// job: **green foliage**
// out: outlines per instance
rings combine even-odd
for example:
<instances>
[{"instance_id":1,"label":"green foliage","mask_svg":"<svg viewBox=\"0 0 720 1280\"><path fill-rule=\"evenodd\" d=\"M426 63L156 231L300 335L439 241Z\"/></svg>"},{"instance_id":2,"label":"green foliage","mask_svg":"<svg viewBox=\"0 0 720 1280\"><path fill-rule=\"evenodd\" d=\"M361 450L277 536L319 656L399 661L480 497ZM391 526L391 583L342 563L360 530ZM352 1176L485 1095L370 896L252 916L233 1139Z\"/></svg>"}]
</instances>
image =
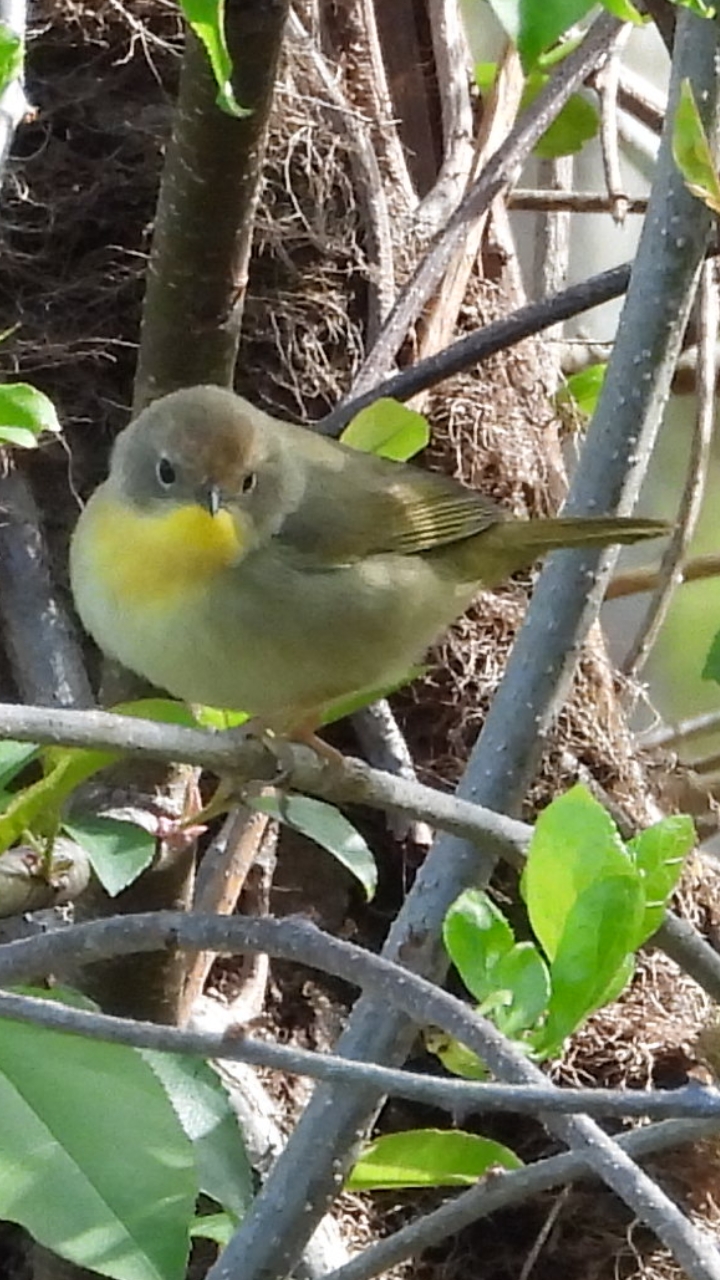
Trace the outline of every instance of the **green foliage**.
<instances>
[{"instance_id":1,"label":"green foliage","mask_svg":"<svg viewBox=\"0 0 720 1280\"><path fill-rule=\"evenodd\" d=\"M395 460L404 461L414 456L427 446L430 438L430 430L426 417L390 397L382 397L360 411L351 421L341 435L341 442L356 449Z\"/></svg>"},{"instance_id":2,"label":"green foliage","mask_svg":"<svg viewBox=\"0 0 720 1280\"><path fill-rule=\"evenodd\" d=\"M165 1090L185 1133L192 1143L200 1191L222 1205L235 1224L243 1217L254 1195L253 1175L234 1111L215 1071L201 1059L142 1050L141 1055L158 1077Z\"/></svg>"},{"instance_id":3,"label":"green foliage","mask_svg":"<svg viewBox=\"0 0 720 1280\"><path fill-rule=\"evenodd\" d=\"M508 1148L499 1143L462 1131L419 1129L381 1136L366 1148L348 1178L346 1189L353 1191L390 1190L413 1187L456 1186L471 1186L493 1167L515 1169L522 1166L522 1161Z\"/></svg>"},{"instance_id":4,"label":"green foliage","mask_svg":"<svg viewBox=\"0 0 720 1280\"><path fill-rule=\"evenodd\" d=\"M39 437L43 431L49 431L55 434L61 432L55 409L50 399L37 389L25 383L13 383L0 386L0 444L7 444L30 449L37 447Z\"/></svg>"},{"instance_id":5,"label":"green foliage","mask_svg":"<svg viewBox=\"0 0 720 1280\"><path fill-rule=\"evenodd\" d=\"M24 48L22 39L16 34L4 23L0 23L0 94L4 93L9 86L22 73L24 57Z\"/></svg>"},{"instance_id":6,"label":"green foliage","mask_svg":"<svg viewBox=\"0 0 720 1280\"><path fill-rule=\"evenodd\" d=\"M74 1263L120 1280L182 1280L186 1267L189 1229L198 1189L192 1148L155 1073L134 1050L118 1045L103 1044L7 1021L0 1037L0 1107L3 1137L0 1146L0 1217L23 1225L39 1242Z\"/></svg>"},{"instance_id":7,"label":"green foliage","mask_svg":"<svg viewBox=\"0 0 720 1280\"><path fill-rule=\"evenodd\" d=\"M491 8L507 34L517 47L525 71L529 71L538 61L543 52L547 50L570 28L592 9L594 0L548 0L541 4L534 0L491 0Z\"/></svg>"},{"instance_id":8,"label":"green foliage","mask_svg":"<svg viewBox=\"0 0 720 1280\"><path fill-rule=\"evenodd\" d=\"M225 0L180 0L180 6L186 21L205 48L218 89L217 105L226 113L239 118L248 116L252 112L238 104L231 81L233 68L225 36Z\"/></svg>"},{"instance_id":9,"label":"green foliage","mask_svg":"<svg viewBox=\"0 0 720 1280\"><path fill-rule=\"evenodd\" d=\"M673 156L690 192L701 200L716 213L720 212L720 185L713 153L701 120L690 82L686 80L682 82L673 130Z\"/></svg>"},{"instance_id":10,"label":"green foliage","mask_svg":"<svg viewBox=\"0 0 720 1280\"><path fill-rule=\"evenodd\" d=\"M373 897L377 883L377 869L374 857L362 836L335 807L314 798L295 794L279 797L265 795L247 798L247 805L286 824L324 848L360 882L368 899Z\"/></svg>"},{"instance_id":11,"label":"green foliage","mask_svg":"<svg viewBox=\"0 0 720 1280\"><path fill-rule=\"evenodd\" d=\"M595 106L580 95L574 93L534 148L534 154L542 158L555 158L562 155L574 154L581 150L585 143L597 135L599 127L599 115ZM521 101L522 109L530 105L549 78L545 70L538 67L527 74ZM497 72L497 63L478 63L473 71L480 92L487 92L493 83Z\"/></svg>"},{"instance_id":12,"label":"green foliage","mask_svg":"<svg viewBox=\"0 0 720 1280\"><path fill-rule=\"evenodd\" d=\"M529 941L517 942L507 921L486 895L478 891L465 892L447 913L443 939L453 963L483 1013L526 1051L541 1059L559 1052L564 1040L595 1010L618 996L633 974L633 954L657 928L695 836L691 820L683 815L667 818L625 844L609 815L584 787L578 785L552 803L537 820L521 884L529 919L540 947ZM450 1069L482 1077L482 1064L465 1048L429 1039L429 1045Z\"/></svg>"},{"instance_id":13,"label":"green foliage","mask_svg":"<svg viewBox=\"0 0 720 1280\"><path fill-rule=\"evenodd\" d=\"M94 873L110 897L116 896L131 884L152 862L155 850L155 837L136 823L111 817L85 814L75 819L63 821L63 829L87 854Z\"/></svg>"},{"instance_id":14,"label":"green foliage","mask_svg":"<svg viewBox=\"0 0 720 1280\"><path fill-rule=\"evenodd\" d=\"M573 404L581 415L589 419L595 412L604 381L607 368L607 362L598 362L568 377L564 385L557 394L556 401L560 407Z\"/></svg>"},{"instance_id":15,"label":"green foliage","mask_svg":"<svg viewBox=\"0 0 720 1280\"><path fill-rule=\"evenodd\" d=\"M237 1121L219 1079L208 1065L197 1060L147 1052L6 1021L0 1035L0 1100L4 1134L0 1149L0 1217L23 1225L39 1241L67 1260L118 1280L181 1280L185 1276L190 1232L196 1235L194 1213L199 1191L215 1200L233 1226L243 1215L253 1194L252 1175ZM89 1002L75 992L29 992L89 1008Z\"/></svg>"}]
</instances>

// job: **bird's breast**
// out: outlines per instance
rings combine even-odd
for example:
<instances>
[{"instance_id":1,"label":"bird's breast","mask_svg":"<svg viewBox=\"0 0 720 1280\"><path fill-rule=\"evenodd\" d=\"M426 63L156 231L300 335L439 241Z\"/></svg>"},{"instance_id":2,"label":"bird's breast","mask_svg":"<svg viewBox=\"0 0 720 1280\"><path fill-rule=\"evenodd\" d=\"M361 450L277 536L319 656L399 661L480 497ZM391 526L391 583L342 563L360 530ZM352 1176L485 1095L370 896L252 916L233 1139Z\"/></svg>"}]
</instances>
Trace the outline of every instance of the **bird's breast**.
<instances>
[{"instance_id":1,"label":"bird's breast","mask_svg":"<svg viewBox=\"0 0 720 1280\"><path fill-rule=\"evenodd\" d=\"M166 513L147 515L127 506L99 491L91 500L81 518L75 538L74 553L77 574L93 581L97 589L107 591L126 607L167 604L188 594L194 596L199 586L208 585L219 573L238 562L242 555L241 537L232 516L224 509L213 515L196 504L174 508Z\"/></svg>"}]
</instances>

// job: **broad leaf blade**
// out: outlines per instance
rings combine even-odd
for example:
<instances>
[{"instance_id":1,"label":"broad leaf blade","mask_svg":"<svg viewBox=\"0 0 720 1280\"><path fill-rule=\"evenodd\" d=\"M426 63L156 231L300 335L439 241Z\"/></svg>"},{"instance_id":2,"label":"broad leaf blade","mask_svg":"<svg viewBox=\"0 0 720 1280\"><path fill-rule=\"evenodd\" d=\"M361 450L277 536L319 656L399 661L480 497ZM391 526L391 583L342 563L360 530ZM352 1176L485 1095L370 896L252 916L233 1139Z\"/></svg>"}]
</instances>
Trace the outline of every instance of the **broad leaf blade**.
<instances>
[{"instance_id":1,"label":"broad leaf blade","mask_svg":"<svg viewBox=\"0 0 720 1280\"><path fill-rule=\"evenodd\" d=\"M137 1052L124 1046L91 1041L5 1020L0 1027L0 1112L3 1130L0 1145L0 1217L21 1224L41 1243L68 1260L119 1280L184 1280L188 1249L188 1231L198 1191L192 1149L157 1078Z\"/></svg>"},{"instance_id":2,"label":"broad leaf blade","mask_svg":"<svg viewBox=\"0 0 720 1280\"><path fill-rule=\"evenodd\" d=\"M253 808L289 825L327 850L361 883L369 900L373 897L377 884L377 869L374 857L362 836L335 807L310 797L292 794L279 800L274 797L266 795L248 798L247 803Z\"/></svg>"},{"instance_id":3,"label":"broad leaf blade","mask_svg":"<svg viewBox=\"0 0 720 1280\"><path fill-rule=\"evenodd\" d=\"M88 814L74 815L71 821L62 823L65 829L87 854L96 875L110 897L116 896L136 880L139 875L152 863L155 850L155 839L149 832L135 823L115 818Z\"/></svg>"},{"instance_id":4,"label":"broad leaf blade","mask_svg":"<svg viewBox=\"0 0 720 1280\"><path fill-rule=\"evenodd\" d=\"M359 1191L413 1187L450 1186L473 1186L493 1165L513 1170L522 1166L522 1161L508 1148L497 1142L464 1132L427 1129L419 1129L383 1136L370 1145L355 1166L346 1185L349 1190Z\"/></svg>"},{"instance_id":5,"label":"broad leaf blade","mask_svg":"<svg viewBox=\"0 0 720 1280\"><path fill-rule=\"evenodd\" d=\"M343 443L356 449L395 460L404 461L415 455L428 445L430 430L426 418L420 413L389 397L382 397L360 411L351 421L342 433L341 439Z\"/></svg>"},{"instance_id":6,"label":"broad leaf blade","mask_svg":"<svg viewBox=\"0 0 720 1280\"><path fill-rule=\"evenodd\" d=\"M686 858L694 846L696 836L692 819L686 815L671 815L641 833L629 842L628 846L635 859L640 874L645 897L645 908L639 936L636 945L639 946L658 929L664 917L667 901L679 881Z\"/></svg>"},{"instance_id":7,"label":"broad leaf blade","mask_svg":"<svg viewBox=\"0 0 720 1280\"><path fill-rule=\"evenodd\" d=\"M590 885L608 877L627 877L631 886L637 886L638 874L610 816L582 785L577 785L549 805L537 819L522 880L522 889L533 930L550 960L554 959L570 915L578 898Z\"/></svg>"},{"instance_id":8,"label":"broad leaf blade","mask_svg":"<svg viewBox=\"0 0 720 1280\"><path fill-rule=\"evenodd\" d=\"M211 1066L199 1059L143 1050L142 1055L160 1079L187 1136L193 1144L200 1189L233 1215L236 1221L242 1218L254 1195L253 1175L237 1119L221 1080Z\"/></svg>"},{"instance_id":9,"label":"broad leaf blade","mask_svg":"<svg viewBox=\"0 0 720 1280\"><path fill-rule=\"evenodd\" d=\"M465 985L478 1002L483 1003L494 989L492 974L498 960L514 947L514 938L511 928L502 914L486 894L478 890L468 890L461 895L447 912L443 926L443 939L447 950Z\"/></svg>"}]
</instances>

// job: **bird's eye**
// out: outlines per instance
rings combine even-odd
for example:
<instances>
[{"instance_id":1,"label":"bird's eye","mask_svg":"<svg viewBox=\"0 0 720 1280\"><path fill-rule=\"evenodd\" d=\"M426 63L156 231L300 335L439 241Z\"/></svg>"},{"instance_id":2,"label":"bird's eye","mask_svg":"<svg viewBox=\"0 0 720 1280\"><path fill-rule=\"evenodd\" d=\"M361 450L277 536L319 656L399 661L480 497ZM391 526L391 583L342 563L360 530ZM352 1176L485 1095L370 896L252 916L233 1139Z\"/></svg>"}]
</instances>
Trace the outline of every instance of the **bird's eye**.
<instances>
[{"instance_id":1,"label":"bird's eye","mask_svg":"<svg viewBox=\"0 0 720 1280\"><path fill-rule=\"evenodd\" d=\"M165 488L169 488L175 483L176 477L175 468L167 457L163 456L158 460L156 468L157 477L161 485Z\"/></svg>"},{"instance_id":2,"label":"bird's eye","mask_svg":"<svg viewBox=\"0 0 720 1280\"><path fill-rule=\"evenodd\" d=\"M245 475L241 483L241 492L244 494L249 494L255 489L257 482L257 473L251 472Z\"/></svg>"}]
</instances>

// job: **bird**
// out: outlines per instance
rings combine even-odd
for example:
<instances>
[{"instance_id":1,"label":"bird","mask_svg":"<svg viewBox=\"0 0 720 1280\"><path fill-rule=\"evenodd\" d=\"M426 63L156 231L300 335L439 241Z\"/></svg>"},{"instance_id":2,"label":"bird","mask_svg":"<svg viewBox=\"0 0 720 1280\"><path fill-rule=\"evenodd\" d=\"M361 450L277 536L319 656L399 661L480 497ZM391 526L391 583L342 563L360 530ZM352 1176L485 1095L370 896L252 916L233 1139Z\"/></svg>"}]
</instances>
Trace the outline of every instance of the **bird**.
<instances>
[{"instance_id":1,"label":"bird","mask_svg":"<svg viewBox=\"0 0 720 1280\"><path fill-rule=\"evenodd\" d=\"M334 707L364 693L397 687L483 588L493 587L553 549L635 542L667 532L664 522L631 517L516 518L488 498L444 474L356 450L304 427L274 418L225 387L202 385L176 390L152 402L116 437L107 477L85 504L71 539L70 578L78 616L101 650L154 685L189 703L245 712L273 735L309 741Z\"/></svg>"}]
</instances>

